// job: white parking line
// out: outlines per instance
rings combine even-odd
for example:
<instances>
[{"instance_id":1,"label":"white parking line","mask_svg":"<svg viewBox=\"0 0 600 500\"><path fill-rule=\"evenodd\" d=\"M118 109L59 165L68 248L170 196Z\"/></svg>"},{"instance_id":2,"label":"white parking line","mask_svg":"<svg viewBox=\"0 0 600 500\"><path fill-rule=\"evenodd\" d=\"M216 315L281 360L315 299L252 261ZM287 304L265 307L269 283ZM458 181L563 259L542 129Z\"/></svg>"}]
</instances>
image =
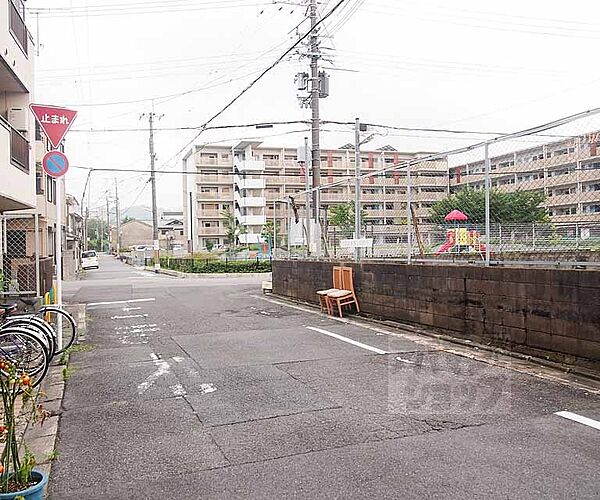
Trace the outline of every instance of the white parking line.
<instances>
[{"instance_id":1,"label":"white parking line","mask_svg":"<svg viewBox=\"0 0 600 500\"><path fill-rule=\"evenodd\" d=\"M351 339L320 328L314 327L305 327L308 329L324 334L342 341L356 346L379 354L387 354L389 353L380 349Z\"/></svg>"},{"instance_id":2,"label":"white parking line","mask_svg":"<svg viewBox=\"0 0 600 500\"><path fill-rule=\"evenodd\" d=\"M96 302L88 303L87 306L88 308L91 307L103 305L112 305L125 304L141 302L148 302L157 300L154 298L144 298L142 299L134 299L117 301L101 302Z\"/></svg>"},{"instance_id":3,"label":"white parking line","mask_svg":"<svg viewBox=\"0 0 600 500\"><path fill-rule=\"evenodd\" d=\"M593 428L600 430L600 422L577 414L567 411L560 411L555 413L555 415L574 421Z\"/></svg>"}]
</instances>

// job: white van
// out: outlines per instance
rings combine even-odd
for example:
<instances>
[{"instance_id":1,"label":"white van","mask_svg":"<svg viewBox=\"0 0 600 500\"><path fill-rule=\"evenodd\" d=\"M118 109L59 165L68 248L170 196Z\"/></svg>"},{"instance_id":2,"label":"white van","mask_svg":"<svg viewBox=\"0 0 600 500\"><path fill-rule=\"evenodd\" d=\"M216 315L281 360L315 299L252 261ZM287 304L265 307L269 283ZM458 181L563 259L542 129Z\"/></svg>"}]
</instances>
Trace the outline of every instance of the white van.
<instances>
[{"instance_id":1,"label":"white van","mask_svg":"<svg viewBox=\"0 0 600 500\"><path fill-rule=\"evenodd\" d=\"M96 251L92 250L90 251L86 251L82 253L81 262L82 268L85 269L94 268L98 269L99 267L98 257Z\"/></svg>"}]
</instances>

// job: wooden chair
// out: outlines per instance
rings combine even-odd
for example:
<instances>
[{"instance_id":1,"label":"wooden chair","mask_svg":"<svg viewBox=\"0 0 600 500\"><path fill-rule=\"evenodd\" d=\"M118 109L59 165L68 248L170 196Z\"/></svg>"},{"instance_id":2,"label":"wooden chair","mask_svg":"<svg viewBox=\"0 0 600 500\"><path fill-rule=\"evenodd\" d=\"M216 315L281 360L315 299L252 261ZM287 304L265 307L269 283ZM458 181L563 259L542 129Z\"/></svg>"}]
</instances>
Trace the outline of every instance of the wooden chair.
<instances>
[{"instance_id":1,"label":"wooden chair","mask_svg":"<svg viewBox=\"0 0 600 500\"><path fill-rule=\"evenodd\" d=\"M342 307L355 304L357 312L360 312L360 308L354 291L353 278L353 272L352 268L346 267L341 267L341 273L342 289L331 292L327 294L326 301L329 314L333 314L333 310L334 304L337 305L339 316L342 317Z\"/></svg>"},{"instance_id":2,"label":"wooden chair","mask_svg":"<svg viewBox=\"0 0 600 500\"><path fill-rule=\"evenodd\" d=\"M320 290L316 292L319 298L320 307L320 311L323 313L324 307L330 315L330 308L327 300L328 294L342 289L342 282L341 273L342 267L338 266L333 266L333 287L329 289L324 290Z\"/></svg>"}]
</instances>

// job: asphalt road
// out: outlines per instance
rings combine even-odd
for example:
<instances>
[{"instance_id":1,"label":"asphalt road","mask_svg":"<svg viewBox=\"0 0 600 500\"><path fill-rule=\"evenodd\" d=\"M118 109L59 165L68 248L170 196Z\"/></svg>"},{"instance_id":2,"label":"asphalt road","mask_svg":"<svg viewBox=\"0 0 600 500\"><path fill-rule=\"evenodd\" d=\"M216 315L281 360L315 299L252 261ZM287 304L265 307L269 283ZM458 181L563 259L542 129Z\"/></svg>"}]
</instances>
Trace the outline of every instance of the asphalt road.
<instances>
[{"instance_id":1,"label":"asphalt road","mask_svg":"<svg viewBox=\"0 0 600 500\"><path fill-rule=\"evenodd\" d=\"M68 301L87 304L88 329L86 342L95 345L92 351L74 353L59 426L59 459L53 466L49 495L54 499L211 499L516 498L600 498L600 429L554 415L563 410L600 421L600 390L591 383L575 383L559 374L529 364L453 347L419 335L380 331L358 323L341 323L316 312L276 302L261 295L259 278L178 279L137 270L103 256L100 269L89 271L84 280L65 284L65 294Z\"/></svg>"}]
</instances>

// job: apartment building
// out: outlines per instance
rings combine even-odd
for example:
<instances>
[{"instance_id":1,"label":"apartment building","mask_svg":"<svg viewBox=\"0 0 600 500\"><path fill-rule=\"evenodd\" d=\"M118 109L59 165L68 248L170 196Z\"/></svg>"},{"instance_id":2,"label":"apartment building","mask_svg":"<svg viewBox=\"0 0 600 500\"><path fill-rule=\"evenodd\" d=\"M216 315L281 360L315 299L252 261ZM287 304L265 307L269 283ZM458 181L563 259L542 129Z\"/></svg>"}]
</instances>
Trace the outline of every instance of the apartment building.
<instances>
[{"instance_id":1,"label":"apartment building","mask_svg":"<svg viewBox=\"0 0 600 500\"><path fill-rule=\"evenodd\" d=\"M25 23L25 8L22 0L0 0L0 180L0 214L8 211L32 208L36 205L35 183L36 177L34 158L34 119L28 108L33 90L34 59L31 38Z\"/></svg>"},{"instance_id":2,"label":"apartment building","mask_svg":"<svg viewBox=\"0 0 600 500\"><path fill-rule=\"evenodd\" d=\"M300 218L305 215L305 195L297 196L306 187L304 164L295 148L265 147L258 141L244 141L234 146L196 146L185 155L182 168L189 174L183 176L184 233L192 251L204 248L209 241L214 245L227 244L228 223L224 213L228 212L232 215L240 243L254 244L261 241L261 231L267 220L275 220L278 234L284 238L293 228L293 210L288 203L276 201L292 196ZM401 225L406 222L407 178L405 167L383 175L376 175L362 182L361 204L366 214L366 223L373 227L378 227L382 236L386 233L386 226ZM341 148L322 150L321 184L328 184L345 178L351 181L323 190L320 197L321 217L326 217L328 208L354 199L355 152L350 144ZM428 220L430 205L447 196L449 188L447 161L423 161L412 166L411 195L415 216L421 223ZM388 146L379 150L361 152L361 171L365 173L382 169L406 160L415 160L428 154L399 152Z\"/></svg>"},{"instance_id":3,"label":"apartment building","mask_svg":"<svg viewBox=\"0 0 600 500\"><path fill-rule=\"evenodd\" d=\"M531 190L543 191L547 197L544 205L552 221L556 223L580 223L600 222L600 131L578 136L508 153L490 158L491 182L493 187L502 191ZM468 186L478 189L484 189L485 164L483 160L458 166L450 169L451 189L455 190Z\"/></svg>"}]
</instances>

